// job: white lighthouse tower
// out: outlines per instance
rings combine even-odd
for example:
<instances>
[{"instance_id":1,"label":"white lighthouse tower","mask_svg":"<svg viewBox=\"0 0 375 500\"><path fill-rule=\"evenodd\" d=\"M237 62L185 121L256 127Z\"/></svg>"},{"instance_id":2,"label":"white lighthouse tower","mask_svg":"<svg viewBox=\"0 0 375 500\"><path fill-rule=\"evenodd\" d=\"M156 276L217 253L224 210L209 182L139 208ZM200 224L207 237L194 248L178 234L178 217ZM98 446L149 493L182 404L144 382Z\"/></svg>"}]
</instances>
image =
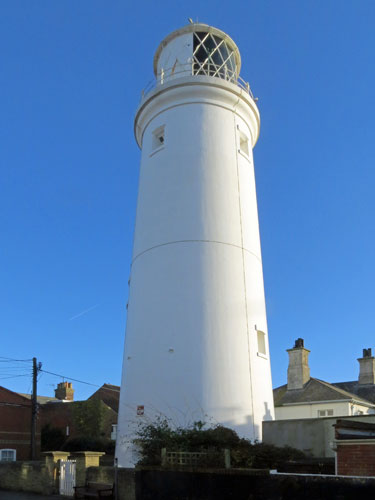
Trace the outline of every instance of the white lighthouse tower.
<instances>
[{"instance_id":1,"label":"white lighthouse tower","mask_svg":"<svg viewBox=\"0 0 375 500\"><path fill-rule=\"evenodd\" d=\"M248 85L239 76L241 61L237 46L227 34L208 25L193 23L173 32L160 43L154 58L155 86L143 96L135 118L135 136L142 153L131 275L116 450L119 466L125 467L134 465L132 438L139 422L151 422L159 415L165 416L175 425L184 426L199 420L232 428L242 437L261 439L262 421L274 418L273 401L253 158L252 151L259 134L259 113Z\"/></svg>"}]
</instances>

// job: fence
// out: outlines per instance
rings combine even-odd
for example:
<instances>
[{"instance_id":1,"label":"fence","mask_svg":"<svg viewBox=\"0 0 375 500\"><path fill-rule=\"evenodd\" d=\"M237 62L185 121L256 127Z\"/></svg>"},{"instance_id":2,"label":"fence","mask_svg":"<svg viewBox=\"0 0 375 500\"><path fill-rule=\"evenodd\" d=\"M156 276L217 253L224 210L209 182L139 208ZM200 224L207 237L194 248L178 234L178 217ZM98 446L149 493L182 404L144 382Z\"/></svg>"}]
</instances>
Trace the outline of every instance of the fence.
<instances>
[{"instance_id":1,"label":"fence","mask_svg":"<svg viewBox=\"0 0 375 500\"><path fill-rule=\"evenodd\" d=\"M157 75L156 79L151 80L142 91L142 99L152 90L158 85L162 85L172 80L186 76L209 76L226 80L236 85L247 92L253 100L257 100L253 95L248 82L243 79L236 72L224 67L211 63L197 69L195 65L197 63L191 63L187 64L179 64L178 67L173 66L173 67L161 70L160 74Z\"/></svg>"},{"instance_id":2,"label":"fence","mask_svg":"<svg viewBox=\"0 0 375 500\"><path fill-rule=\"evenodd\" d=\"M220 452L197 452L175 451L168 451L165 447L161 451L161 463L163 467L170 466L186 467L212 466L230 468L230 449L225 449Z\"/></svg>"}]
</instances>

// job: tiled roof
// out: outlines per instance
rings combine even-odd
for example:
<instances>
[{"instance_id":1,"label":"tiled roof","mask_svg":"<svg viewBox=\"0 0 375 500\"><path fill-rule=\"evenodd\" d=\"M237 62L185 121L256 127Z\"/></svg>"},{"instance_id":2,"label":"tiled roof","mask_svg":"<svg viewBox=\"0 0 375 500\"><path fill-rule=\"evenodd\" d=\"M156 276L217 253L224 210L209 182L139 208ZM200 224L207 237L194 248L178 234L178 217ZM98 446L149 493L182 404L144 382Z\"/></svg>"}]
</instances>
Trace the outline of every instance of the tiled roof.
<instances>
[{"instance_id":1,"label":"tiled roof","mask_svg":"<svg viewBox=\"0 0 375 500\"><path fill-rule=\"evenodd\" d=\"M356 381L351 381L347 382L333 383L332 385L340 389L347 391L375 404L375 384L363 385Z\"/></svg>"},{"instance_id":2,"label":"tiled roof","mask_svg":"<svg viewBox=\"0 0 375 500\"><path fill-rule=\"evenodd\" d=\"M98 399L102 400L105 404L111 408L116 412L118 412L120 392L120 387L110 384L104 384L95 393L91 395L89 399Z\"/></svg>"},{"instance_id":3,"label":"tiled roof","mask_svg":"<svg viewBox=\"0 0 375 500\"><path fill-rule=\"evenodd\" d=\"M368 404L375 402L338 386L338 384L330 384L315 378L311 378L302 389L292 390L287 391L287 384L273 390L274 398L274 403L276 407L279 407L288 404L306 403L322 401L346 400L350 400L354 399Z\"/></svg>"},{"instance_id":4,"label":"tiled roof","mask_svg":"<svg viewBox=\"0 0 375 500\"><path fill-rule=\"evenodd\" d=\"M38 394L37 399L37 403L40 404L45 404L49 402L56 402L60 401L60 400L54 397L40 396ZM19 395L31 400L31 394L28 394L18 393Z\"/></svg>"}]
</instances>

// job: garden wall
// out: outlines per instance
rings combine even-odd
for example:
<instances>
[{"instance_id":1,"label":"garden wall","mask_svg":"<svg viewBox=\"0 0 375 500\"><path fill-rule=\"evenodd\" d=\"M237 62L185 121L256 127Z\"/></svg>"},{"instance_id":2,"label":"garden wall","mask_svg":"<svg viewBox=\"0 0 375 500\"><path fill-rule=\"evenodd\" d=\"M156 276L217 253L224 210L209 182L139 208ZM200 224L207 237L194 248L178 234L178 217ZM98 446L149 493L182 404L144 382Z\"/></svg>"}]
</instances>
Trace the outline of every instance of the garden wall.
<instances>
[{"instance_id":1,"label":"garden wall","mask_svg":"<svg viewBox=\"0 0 375 500\"><path fill-rule=\"evenodd\" d=\"M321 418L263 421L263 443L272 444L279 447L288 446L298 449L309 455L316 457L334 457L335 453L330 444L335 438L334 426L339 418L341 420L350 420L350 421L375 423L375 415L360 415L362 416L339 417L331 417Z\"/></svg>"},{"instance_id":2,"label":"garden wall","mask_svg":"<svg viewBox=\"0 0 375 500\"><path fill-rule=\"evenodd\" d=\"M118 500L136 500L136 473L135 469L119 468L117 474ZM101 466L99 467L88 467L86 474L87 480L90 481L104 483L115 483L115 468L108 466Z\"/></svg>"},{"instance_id":3,"label":"garden wall","mask_svg":"<svg viewBox=\"0 0 375 500\"><path fill-rule=\"evenodd\" d=\"M0 489L29 492L49 495L54 493L54 486L53 475L45 463L45 462L34 461L32 462L2 462L0 465Z\"/></svg>"},{"instance_id":4,"label":"garden wall","mask_svg":"<svg viewBox=\"0 0 375 500\"><path fill-rule=\"evenodd\" d=\"M333 476L316 476L285 474L269 474L268 470L232 469L189 469L179 470L154 467L145 467L140 469L118 469L118 500L289 500L358 500L358 498L373 498L375 494L375 478L348 478ZM41 462L10 462L0 464L0 490L24 491L48 495L55 493L54 487L55 481L53 470ZM115 467L101 467L86 468L86 480L107 483L115 482Z\"/></svg>"},{"instance_id":5,"label":"garden wall","mask_svg":"<svg viewBox=\"0 0 375 500\"><path fill-rule=\"evenodd\" d=\"M358 498L373 498L375 491L375 479L361 478L346 478L331 476L269 475L267 470L262 472L257 471L232 469L197 471L160 470L148 468L144 468L136 472L136 500L143 500L294 500L358 500ZM123 497L118 500L128 500Z\"/></svg>"}]
</instances>

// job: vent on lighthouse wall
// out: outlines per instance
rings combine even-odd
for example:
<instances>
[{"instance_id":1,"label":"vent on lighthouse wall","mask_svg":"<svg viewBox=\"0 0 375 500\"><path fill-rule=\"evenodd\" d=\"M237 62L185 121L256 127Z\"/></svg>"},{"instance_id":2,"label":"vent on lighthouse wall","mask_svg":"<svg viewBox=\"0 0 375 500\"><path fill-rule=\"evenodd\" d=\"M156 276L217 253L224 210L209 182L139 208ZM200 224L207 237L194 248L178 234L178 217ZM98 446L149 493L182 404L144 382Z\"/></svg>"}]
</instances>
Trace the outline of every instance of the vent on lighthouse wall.
<instances>
[{"instance_id":1,"label":"vent on lighthouse wall","mask_svg":"<svg viewBox=\"0 0 375 500\"><path fill-rule=\"evenodd\" d=\"M154 152L158 150L164 146L165 140L165 126L161 126L159 127L153 131L152 138L152 152Z\"/></svg>"}]
</instances>

